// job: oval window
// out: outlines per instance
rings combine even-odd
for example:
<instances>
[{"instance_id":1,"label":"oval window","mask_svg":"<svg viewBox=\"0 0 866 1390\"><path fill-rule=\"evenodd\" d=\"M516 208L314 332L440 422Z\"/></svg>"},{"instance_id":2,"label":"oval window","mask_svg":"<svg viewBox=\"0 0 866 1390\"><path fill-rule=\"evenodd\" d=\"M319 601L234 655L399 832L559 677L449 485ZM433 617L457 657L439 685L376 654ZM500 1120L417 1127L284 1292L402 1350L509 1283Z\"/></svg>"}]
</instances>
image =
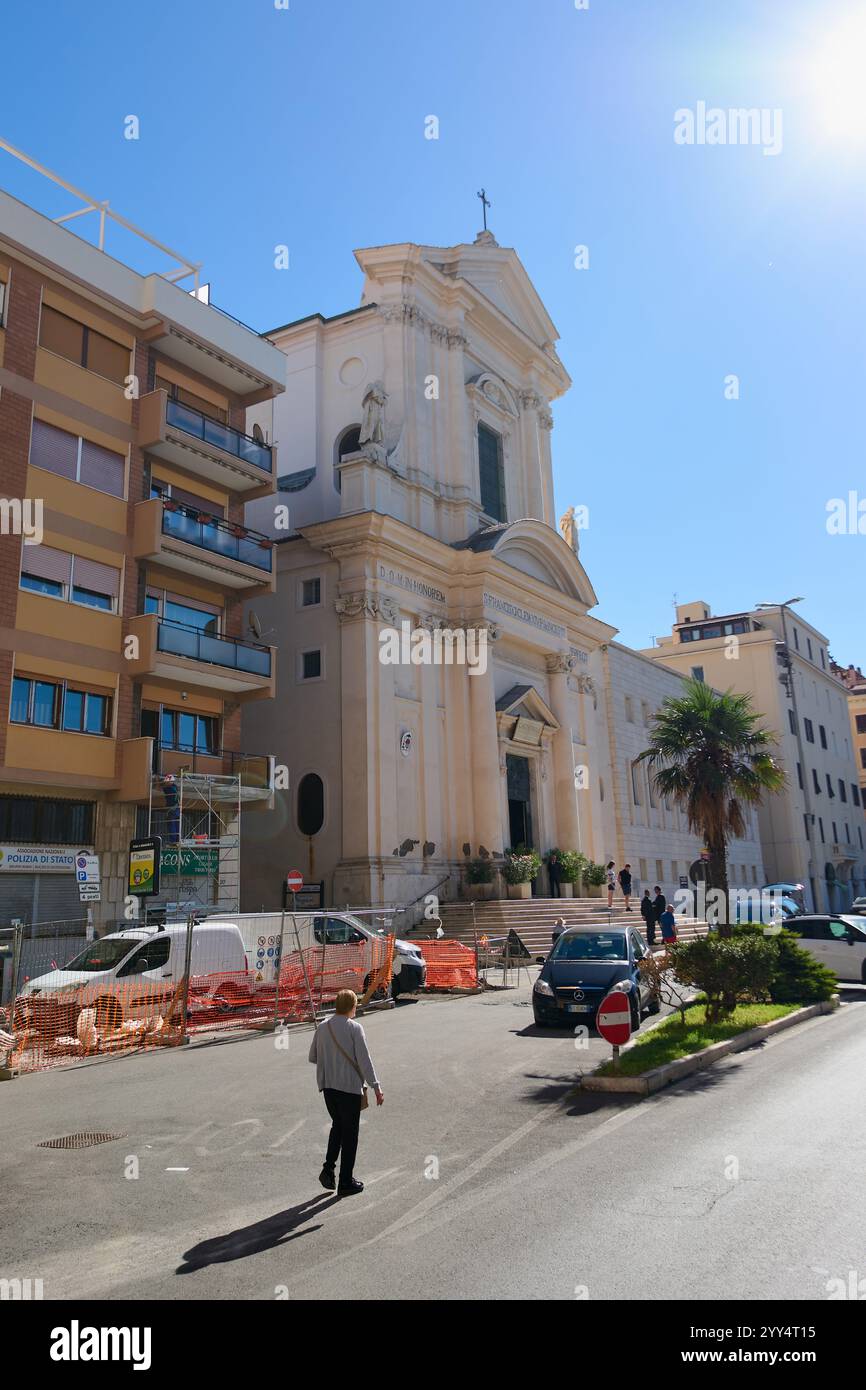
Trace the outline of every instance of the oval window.
<instances>
[{"instance_id":1,"label":"oval window","mask_svg":"<svg viewBox=\"0 0 866 1390\"><path fill-rule=\"evenodd\" d=\"M300 832L307 836L313 836L321 830L324 819L324 788L322 780L317 774L309 773L302 778L298 788L297 801L297 821Z\"/></svg>"}]
</instances>

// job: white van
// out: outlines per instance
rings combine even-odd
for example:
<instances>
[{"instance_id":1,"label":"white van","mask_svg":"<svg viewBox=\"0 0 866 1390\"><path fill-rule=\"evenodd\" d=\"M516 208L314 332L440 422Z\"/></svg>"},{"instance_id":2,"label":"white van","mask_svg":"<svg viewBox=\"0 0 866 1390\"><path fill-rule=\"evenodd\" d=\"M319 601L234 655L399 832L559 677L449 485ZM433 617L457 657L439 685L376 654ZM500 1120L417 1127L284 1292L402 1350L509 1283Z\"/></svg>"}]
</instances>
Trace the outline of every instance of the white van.
<instances>
[{"instance_id":1,"label":"white van","mask_svg":"<svg viewBox=\"0 0 866 1390\"><path fill-rule=\"evenodd\" d=\"M184 975L187 924L169 924L162 928L142 926L114 932L91 942L64 967L28 981L20 991L20 997L64 996L81 1008L96 1007L97 1025L119 1027L123 1020L153 1015L166 1006ZM220 922L195 925L192 936L191 976L206 977L206 992L210 1003L227 1007L253 997L253 984L241 934L236 925Z\"/></svg>"},{"instance_id":2,"label":"white van","mask_svg":"<svg viewBox=\"0 0 866 1390\"><path fill-rule=\"evenodd\" d=\"M373 930L352 914L344 911L323 911L312 913L285 913L283 924L283 957L299 950L323 947L322 966L318 966L318 955L313 951L313 959L320 971L323 967L331 988L353 988L359 993L366 990L378 956L374 943L380 942L385 932ZM274 983L280 947L281 912L272 912L208 917L208 924L225 921L237 926L242 937L256 983ZM417 943L396 939L392 967L392 997L421 989L426 984L426 964ZM340 947L339 951L329 952L328 947ZM339 977L332 973L340 970Z\"/></svg>"}]
</instances>

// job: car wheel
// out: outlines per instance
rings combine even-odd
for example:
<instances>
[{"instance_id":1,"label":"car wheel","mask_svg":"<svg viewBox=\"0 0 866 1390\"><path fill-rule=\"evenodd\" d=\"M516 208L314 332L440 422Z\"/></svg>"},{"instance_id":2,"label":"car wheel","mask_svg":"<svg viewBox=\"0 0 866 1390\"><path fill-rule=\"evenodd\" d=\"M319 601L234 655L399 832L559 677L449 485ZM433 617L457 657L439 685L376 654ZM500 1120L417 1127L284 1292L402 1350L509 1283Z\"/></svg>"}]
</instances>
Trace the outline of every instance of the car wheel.
<instances>
[{"instance_id":1,"label":"car wheel","mask_svg":"<svg viewBox=\"0 0 866 1390\"><path fill-rule=\"evenodd\" d=\"M547 1026L547 1021L534 1012L534 1022L536 1027L542 1028Z\"/></svg>"},{"instance_id":2,"label":"car wheel","mask_svg":"<svg viewBox=\"0 0 866 1390\"><path fill-rule=\"evenodd\" d=\"M402 991L399 976L393 975L391 982L391 997L395 1000L399 997Z\"/></svg>"},{"instance_id":3,"label":"car wheel","mask_svg":"<svg viewBox=\"0 0 866 1390\"><path fill-rule=\"evenodd\" d=\"M635 1032L639 1030L641 1021L641 1012L639 1003L637 1002L632 1005L631 1012L632 1031Z\"/></svg>"},{"instance_id":4,"label":"car wheel","mask_svg":"<svg viewBox=\"0 0 866 1390\"><path fill-rule=\"evenodd\" d=\"M861 979L863 984L866 985L866 962L865 960L861 970Z\"/></svg>"}]
</instances>

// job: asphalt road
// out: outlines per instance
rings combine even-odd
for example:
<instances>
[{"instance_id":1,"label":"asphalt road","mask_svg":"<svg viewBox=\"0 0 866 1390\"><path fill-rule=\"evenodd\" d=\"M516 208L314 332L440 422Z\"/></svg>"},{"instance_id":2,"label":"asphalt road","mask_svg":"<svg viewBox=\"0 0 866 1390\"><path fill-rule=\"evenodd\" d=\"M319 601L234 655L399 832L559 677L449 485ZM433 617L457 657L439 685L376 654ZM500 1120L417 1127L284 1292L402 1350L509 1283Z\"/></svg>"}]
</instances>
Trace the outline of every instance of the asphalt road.
<instances>
[{"instance_id":1,"label":"asphalt road","mask_svg":"<svg viewBox=\"0 0 866 1390\"><path fill-rule=\"evenodd\" d=\"M866 1278L866 1109L862 1103L866 1058L866 993L852 988L840 1013L805 1024L647 1101L576 1094L575 1078L610 1052L599 1039L580 1050L571 1035L533 1029L527 987L483 997L424 999L363 1020L387 1099L364 1115L357 1173L368 1185L361 1197L338 1202L316 1184L328 1122L307 1059L309 1032L291 1033L287 1051L268 1036L120 1059L2 1084L0 1277L43 1278L45 1299L315 1298L654 1299L826 1299L832 1279ZM38 1141L85 1128L125 1133L121 1140L81 1151L40 1150Z\"/></svg>"}]
</instances>

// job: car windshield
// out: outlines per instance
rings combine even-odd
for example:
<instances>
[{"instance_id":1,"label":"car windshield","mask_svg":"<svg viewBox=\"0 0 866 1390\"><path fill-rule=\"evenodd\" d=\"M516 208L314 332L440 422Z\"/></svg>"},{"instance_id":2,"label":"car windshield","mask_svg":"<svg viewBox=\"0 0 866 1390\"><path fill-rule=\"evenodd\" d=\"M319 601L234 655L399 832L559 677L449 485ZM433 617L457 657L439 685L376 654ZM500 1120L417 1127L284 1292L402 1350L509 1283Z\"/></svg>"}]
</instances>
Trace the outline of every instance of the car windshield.
<instances>
[{"instance_id":1,"label":"car windshield","mask_svg":"<svg viewBox=\"0 0 866 1390\"><path fill-rule=\"evenodd\" d=\"M107 938L90 942L84 950L63 968L72 971L102 972L110 970L119 964L134 947L147 938L141 937Z\"/></svg>"},{"instance_id":2,"label":"car windshield","mask_svg":"<svg viewBox=\"0 0 866 1390\"><path fill-rule=\"evenodd\" d=\"M621 932L585 932L574 935L562 934L551 953L550 960L586 961L618 961L627 959L627 952L625 934Z\"/></svg>"},{"instance_id":3,"label":"car windshield","mask_svg":"<svg viewBox=\"0 0 866 1390\"><path fill-rule=\"evenodd\" d=\"M864 931L864 920L855 916L847 915L842 915L841 920L853 928L858 934L862 935Z\"/></svg>"}]
</instances>

